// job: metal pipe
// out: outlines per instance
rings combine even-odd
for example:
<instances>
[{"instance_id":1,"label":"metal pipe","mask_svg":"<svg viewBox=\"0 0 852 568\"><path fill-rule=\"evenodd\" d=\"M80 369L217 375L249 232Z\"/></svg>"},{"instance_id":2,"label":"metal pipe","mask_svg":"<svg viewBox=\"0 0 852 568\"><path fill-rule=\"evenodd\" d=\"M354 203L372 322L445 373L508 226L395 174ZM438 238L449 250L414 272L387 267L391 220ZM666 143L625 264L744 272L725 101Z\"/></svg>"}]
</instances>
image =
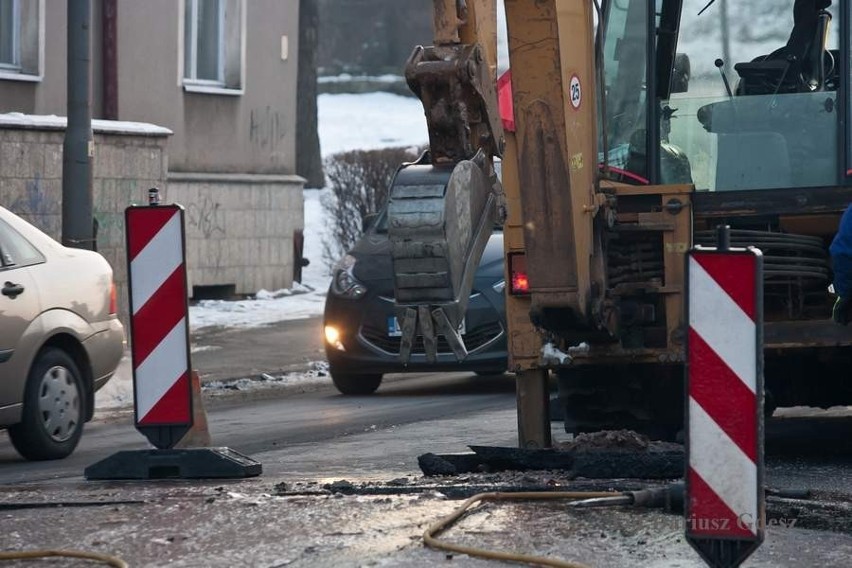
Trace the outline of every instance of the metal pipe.
<instances>
[{"instance_id":1,"label":"metal pipe","mask_svg":"<svg viewBox=\"0 0 852 568\"><path fill-rule=\"evenodd\" d=\"M94 145L91 123L90 83L91 69L90 43L91 21L91 0L68 0L67 15L68 24L67 39L67 122L63 146L62 242L67 246L89 249L94 249L94 233L92 183L92 164Z\"/></svg>"},{"instance_id":2,"label":"metal pipe","mask_svg":"<svg viewBox=\"0 0 852 568\"><path fill-rule=\"evenodd\" d=\"M103 119L118 120L118 73L117 28L117 0L103 0L102 9L102 75Z\"/></svg>"}]
</instances>

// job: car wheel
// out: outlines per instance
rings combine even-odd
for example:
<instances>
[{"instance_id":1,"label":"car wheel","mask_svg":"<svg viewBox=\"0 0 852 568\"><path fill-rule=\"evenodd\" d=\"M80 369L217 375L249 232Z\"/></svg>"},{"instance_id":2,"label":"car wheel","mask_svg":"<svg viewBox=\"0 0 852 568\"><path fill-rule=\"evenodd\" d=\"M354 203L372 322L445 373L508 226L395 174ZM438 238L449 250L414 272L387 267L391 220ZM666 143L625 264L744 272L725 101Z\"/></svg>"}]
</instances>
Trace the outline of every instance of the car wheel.
<instances>
[{"instance_id":1,"label":"car wheel","mask_svg":"<svg viewBox=\"0 0 852 568\"><path fill-rule=\"evenodd\" d=\"M40 352L30 371L25 389L21 422L9 428L9 436L16 450L25 458L31 460L49 460L65 458L73 452L81 438L85 414L85 391L81 374L72 358L61 349L47 348Z\"/></svg>"},{"instance_id":2,"label":"car wheel","mask_svg":"<svg viewBox=\"0 0 852 568\"><path fill-rule=\"evenodd\" d=\"M374 393L380 385L382 380L382 374L363 374L341 373L331 369L331 376L334 384L339 392L345 395L366 395Z\"/></svg>"}]
</instances>

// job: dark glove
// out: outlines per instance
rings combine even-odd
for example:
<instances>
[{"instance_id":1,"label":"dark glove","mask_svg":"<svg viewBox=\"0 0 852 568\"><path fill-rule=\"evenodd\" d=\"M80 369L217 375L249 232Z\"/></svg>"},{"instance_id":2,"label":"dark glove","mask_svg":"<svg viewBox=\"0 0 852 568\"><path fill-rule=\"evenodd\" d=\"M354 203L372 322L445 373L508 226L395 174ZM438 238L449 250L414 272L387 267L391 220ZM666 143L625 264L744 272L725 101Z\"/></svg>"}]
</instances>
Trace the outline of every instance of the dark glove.
<instances>
[{"instance_id":1,"label":"dark glove","mask_svg":"<svg viewBox=\"0 0 852 568\"><path fill-rule=\"evenodd\" d=\"M832 311L832 318L834 322L840 325L848 325L849 322L852 315L852 303L849 298L846 298L838 296Z\"/></svg>"}]
</instances>

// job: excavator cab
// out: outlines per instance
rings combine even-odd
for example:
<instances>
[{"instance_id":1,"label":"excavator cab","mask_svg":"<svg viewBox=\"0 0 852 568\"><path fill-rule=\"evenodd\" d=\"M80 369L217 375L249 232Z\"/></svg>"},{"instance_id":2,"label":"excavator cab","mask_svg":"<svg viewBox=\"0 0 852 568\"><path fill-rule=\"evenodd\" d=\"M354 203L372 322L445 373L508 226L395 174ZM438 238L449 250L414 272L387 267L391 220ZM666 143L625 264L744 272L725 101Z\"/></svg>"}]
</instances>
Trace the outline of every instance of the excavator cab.
<instances>
[{"instance_id":1,"label":"excavator cab","mask_svg":"<svg viewBox=\"0 0 852 568\"><path fill-rule=\"evenodd\" d=\"M477 263L483 227L503 220L506 265L509 368L517 374L520 445L529 447L549 445L548 376L555 373L567 432L626 428L672 438L682 426L685 343L685 253L695 245L714 245L717 225L731 226L731 246L761 248L764 260L764 335L767 408L794 405L826 406L852 403L852 388L846 380L852 355L852 329L832 323L831 262L827 251L842 213L852 200L852 3L812 0L504 0L512 93L496 92L495 0L434 0L436 47L416 49L405 72L413 91L421 97L429 126L432 163L401 168L391 192L391 238L395 253L396 304L408 338L451 336L469 291L465 268ZM500 122L497 101L511 99L513 120ZM502 156L502 177L497 179L492 160ZM455 353L464 358L464 347L457 339Z\"/></svg>"},{"instance_id":2,"label":"excavator cab","mask_svg":"<svg viewBox=\"0 0 852 568\"><path fill-rule=\"evenodd\" d=\"M833 185L846 176L838 161L839 124L842 111L839 98L844 56L840 50L841 9L827 0L795 0L757 3L746 0L728 0L716 3L674 0L610 2L606 13L603 66L606 80L604 129L608 142L606 150L607 177L633 184L693 183L698 191L729 191L822 186ZM653 6L654 23L650 25L649 6Z\"/></svg>"},{"instance_id":3,"label":"excavator cab","mask_svg":"<svg viewBox=\"0 0 852 568\"><path fill-rule=\"evenodd\" d=\"M847 173L839 149L849 137L840 130L846 107L848 72L842 72L849 53L841 53L841 37L846 6L833 6L829 0L804 0L759 4L745 0L727 0L724 13L714 4L701 16L686 8L681 18L678 51L690 56L692 71L689 91L658 100L660 116L671 116L669 140L689 156L696 190L712 192L827 187L842 183ZM753 22L747 29L742 22Z\"/></svg>"},{"instance_id":4,"label":"excavator cab","mask_svg":"<svg viewBox=\"0 0 852 568\"><path fill-rule=\"evenodd\" d=\"M568 432L625 427L673 436L681 422L682 369L684 336L683 253L694 245L714 246L717 225L731 225L734 246L755 246L764 252L765 351L767 406L848 404L852 390L844 381L852 354L852 332L830 322L832 270L828 250L842 212L852 200L852 132L848 119L850 108L850 3L825 0L784 0L761 2L750 0L614 0L605 4L601 26L603 87L599 115L600 185L615 196L616 224L604 232L608 295L618 316L614 343L592 345L590 356L576 359L572 368L556 369Z\"/></svg>"}]
</instances>

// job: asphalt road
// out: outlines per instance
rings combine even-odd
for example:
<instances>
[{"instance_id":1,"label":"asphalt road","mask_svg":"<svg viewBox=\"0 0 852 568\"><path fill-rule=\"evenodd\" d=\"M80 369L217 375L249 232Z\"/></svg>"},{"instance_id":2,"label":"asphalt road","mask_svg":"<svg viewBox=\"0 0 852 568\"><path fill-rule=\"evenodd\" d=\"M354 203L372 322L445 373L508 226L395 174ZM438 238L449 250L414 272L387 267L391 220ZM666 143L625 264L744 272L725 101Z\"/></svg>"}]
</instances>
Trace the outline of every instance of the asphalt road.
<instances>
[{"instance_id":1,"label":"asphalt road","mask_svg":"<svg viewBox=\"0 0 852 568\"><path fill-rule=\"evenodd\" d=\"M297 470L307 477L323 476L332 470L351 477L378 476L396 472L417 472L416 455L428 452L466 451L467 445L516 445L517 439L513 376L479 377L469 373L389 375L375 396L343 397L332 388L330 379L307 388L275 389L259 394L243 393L205 398L213 445L229 447L244 454L265 456L265 472L287 475ZM806 487L841 490L852 495L850 448L852 421L849 412L785 411L767 424L768 482L784 488ZM312 362L324 359L321 341L321 317L283 322L269 327L244 330L210 329L193 335L193 346L204 348L193 355L193 365L206 381L306 369ZM0 432L0 484L81 478L84 468L122 449L144 449L149 445L133 426L130 412L105 420L88 423L80 446L72 456L59 462L28 463L18 458L5 433ZM382 438L382 453L366 469L353 466L364 462L358 452L370 452L375 442L365 442L364 446L348 444L360 433ZM419 425L421 431L415 439L398 439L394 432L407 425ZM552 430L557 441L564 433L556 422ZM327 449L338 443L346 446L345 454L341 448Z\"/></svg>"},{"instance_id":2,"label":"asphalt road","mask_svg":"<svg viewBox=\"0 0 852 568\"><path fill-rule=\"evenodd\" d=\"M512 414L514 407L514 384L511 376L481 377L470 374L445 374L436 376L418 375L392 378L376 395L367 397L344 397L329 387L306 393L293 392L280 397L248 401L217 402L208 408L208 421L214 446L224 446L250 456L268 454L271 464L281 464L280 468L266 466L264 471L271 474L286 473L290 448L309 446L316 448L315 470L311 471L310 451L305 455L300 469L306 474L322 476L332 462L355 463L360 459L357 454L344 456L322 450L323 445L364 432L386 432L407 424L436 422L461 416L470 417L494 411ZM105 421L97 421L87 424L80 444L74 454L64 460L49 462L27 462L18 457L4 433L0 433L0 484L80 478L86 467L118 451L148 448L147 441L133 426L129 412ZM426 438L419 441L401 440L394 459L408 458L408 471L416 469L416 455L435 450ZM458 440L456 451L465 451L465 443L483 443L455 431ZM498 438L510 437L507 443L513 443L510 423L496 429ZM384 464L378 464L373 475L379 475ZM351 469L348 474L364 475Z\"/></svg>"},{"instance_id":3,"label":"asphalt road","mask_svg":"<svg viewBox=\"0 0 852 568\"><path fill-rule=\"evenodd\" d=\"M517 444L514 380L510 375L489 377L460 373L391 376L373 397L343 397L327 381L306 392L298 388L251 396L206 397L213 445L228 447L263 463L262 477L232 482L85 482L82 470L117 451L148 448L146 440L134 429L129 411L89 423L78 450L66 461L29 463L20 459L0 432L0 500L11 509L0 520L0 548L67 547L107 550L148 567L169 561L175 565L342 566L382 565L423 566L446 560L441 553L424 549L419 539L426 521L448 513L454 505L431 492L418 497L273 496L285 486L315 488L329 481L377 482L391 486L420 478L417 457L424 453L467 452L467 445L512 446ZM518 517L489 514L466 539L493 533L509 550L526 535L534 535L527 547L537 551L540 542L559 542L561 557L607 558L607 565L631 566L667 558L680 566L697 566L694 554L683 544L677 518L631 515L601 518L593 527L555 534L566 518L564 509L517 511ZM767 425L767 485L781 489L815 489L827 494L807 518L798 504L788 514L824 526L852 497L852 472L848 440L852 437L852 419L846 410L829 413L784 411ZM317 318L248 331L219 330L198 335L193 344L210 347L197 353L194 364L208 380L292 370L323 357L318 347L320 322ZM837 533L772 527L752 566L808 565L845 566L852 547L852 537ZM55 503L48 508L15 508L15 501ZM97 506L114 499L135 500L145 505ZM76 501L92 504L71 510L57 504ZM488 565L456 556L456 565ZM536 480L535 472L520 474L524 480ZM557 423L553 434L563 436Z\"/></svg>"}]
</instances>

